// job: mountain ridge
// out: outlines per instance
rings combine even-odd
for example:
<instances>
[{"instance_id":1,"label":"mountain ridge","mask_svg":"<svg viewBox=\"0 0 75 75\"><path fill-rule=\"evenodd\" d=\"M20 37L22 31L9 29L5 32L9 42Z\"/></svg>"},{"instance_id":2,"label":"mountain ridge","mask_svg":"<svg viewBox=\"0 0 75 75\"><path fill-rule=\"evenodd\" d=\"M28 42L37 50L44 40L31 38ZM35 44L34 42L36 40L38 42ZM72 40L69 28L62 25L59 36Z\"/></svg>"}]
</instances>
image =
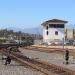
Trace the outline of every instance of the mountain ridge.
<instances>
[{"instance_id":1,"label":"mountain ridge","mask_svg":"<svg viewBox=\"0 0 75 75\"><path fill-rule=\"evenodd\" d=\"M20 31L25 33L36 34L42 34L42 27L38 26L40 27L27 28L22 28L10 27L5 29L10 30L12 30L16 32Z\"/></svg>"}]
</instances>

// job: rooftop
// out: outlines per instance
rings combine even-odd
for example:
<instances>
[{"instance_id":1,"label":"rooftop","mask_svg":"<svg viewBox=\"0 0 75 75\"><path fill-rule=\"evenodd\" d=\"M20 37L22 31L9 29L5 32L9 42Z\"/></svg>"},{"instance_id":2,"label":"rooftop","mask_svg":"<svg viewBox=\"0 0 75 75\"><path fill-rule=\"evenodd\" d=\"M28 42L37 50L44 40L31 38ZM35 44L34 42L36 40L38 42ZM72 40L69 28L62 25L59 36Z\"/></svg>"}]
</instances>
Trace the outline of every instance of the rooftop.
<instances>
[{"instance_id":1,"label":"rooftop","mask_svg":"<svg viewBox=\"0 0 75 75\"><path fill-rule=\"evenodd\" d=\"M51 19L53 20L49 20L42 23L41 25L46 25L48 23L67 23L67 21L56 19Z\"/></svg>"}]
</instances>

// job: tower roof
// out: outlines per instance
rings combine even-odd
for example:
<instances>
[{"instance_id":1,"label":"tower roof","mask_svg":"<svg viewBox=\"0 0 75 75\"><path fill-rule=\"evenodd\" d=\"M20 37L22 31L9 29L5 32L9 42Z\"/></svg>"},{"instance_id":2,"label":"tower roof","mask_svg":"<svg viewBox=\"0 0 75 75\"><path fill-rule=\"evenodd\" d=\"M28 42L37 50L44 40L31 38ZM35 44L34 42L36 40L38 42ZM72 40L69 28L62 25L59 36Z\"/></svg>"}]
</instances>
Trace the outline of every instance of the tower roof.
<instances>
[{"instance_id":1,"label":"tower roof","mask_svg":"<svg viewBox=\"0 0 75 75\"><path fill-rule=\"evenodd\" d=\"M58 23L67 23L67 21L56 19L51 19L53 20L49 20L42 23L41 25L45 25L49 23L55 23L53 24Z\"/></svg>"}]
</instances>

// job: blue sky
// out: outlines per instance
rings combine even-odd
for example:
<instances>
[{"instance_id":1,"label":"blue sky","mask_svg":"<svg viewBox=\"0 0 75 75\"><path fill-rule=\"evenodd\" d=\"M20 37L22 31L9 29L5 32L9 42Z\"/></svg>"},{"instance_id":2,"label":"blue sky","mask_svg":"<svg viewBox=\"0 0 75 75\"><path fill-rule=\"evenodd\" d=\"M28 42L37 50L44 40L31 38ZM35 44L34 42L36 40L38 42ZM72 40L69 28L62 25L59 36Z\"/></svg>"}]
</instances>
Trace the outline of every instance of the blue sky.
<instances>
[{"instance_id":1,"label":"blue sky","mask_svg":"<svg viewBox=\"0 0 75 75\"><path fill-rule=\"evenodd\" d=\"M68 24L72 27L71 25L75 25L75 0L0 0L0 28L16 27L19 28L29 28L41 26L41 23L47 20L51 19L56 18L69 21L69 22Z\"/></svg>"}]
</instances>

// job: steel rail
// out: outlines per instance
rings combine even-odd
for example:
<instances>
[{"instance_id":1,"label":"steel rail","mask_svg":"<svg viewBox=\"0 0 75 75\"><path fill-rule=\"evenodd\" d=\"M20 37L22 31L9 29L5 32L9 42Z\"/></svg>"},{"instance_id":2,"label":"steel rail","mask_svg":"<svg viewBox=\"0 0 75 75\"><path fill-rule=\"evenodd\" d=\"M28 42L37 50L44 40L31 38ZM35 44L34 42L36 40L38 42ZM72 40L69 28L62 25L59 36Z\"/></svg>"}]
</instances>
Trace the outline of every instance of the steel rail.
<instances>
[{"instance_id":1,"label":"steel rail","mask_svg":"<svg viewBox=\"0 0 75 75\"><path fill-rule=\"evenodd\" d=\"M21 47L24 49L36 51L44 52L48 53L51 52L49 53L53 52L57 52L63 54L65 50L64 50L61 48L55 48L57 49L53 48L49 48L39 47L32 46L29 46L25 47ZM74 50L72 49L69 50L70 55L74 56L72 55L74 55Z\"/></svg>"},{"instance_id":2,"label":"steel rail","mask_svg":"<svg viewBox=\"0 0 75 75\"><path fill-rule=\"evenodd\" d=\"M28 58L29 57L24 56L19 53L18 53L13 52L9 55L18 61L24 64L26 64L31 67L40 71L48 75L75 75L75 72L71 70L64 68L63 68L59 66L57 66L53 64L49 64L49 63L36 60ZM5 55L7 53L3 51L2 51Z\"/></svg>"}]
</instances>

